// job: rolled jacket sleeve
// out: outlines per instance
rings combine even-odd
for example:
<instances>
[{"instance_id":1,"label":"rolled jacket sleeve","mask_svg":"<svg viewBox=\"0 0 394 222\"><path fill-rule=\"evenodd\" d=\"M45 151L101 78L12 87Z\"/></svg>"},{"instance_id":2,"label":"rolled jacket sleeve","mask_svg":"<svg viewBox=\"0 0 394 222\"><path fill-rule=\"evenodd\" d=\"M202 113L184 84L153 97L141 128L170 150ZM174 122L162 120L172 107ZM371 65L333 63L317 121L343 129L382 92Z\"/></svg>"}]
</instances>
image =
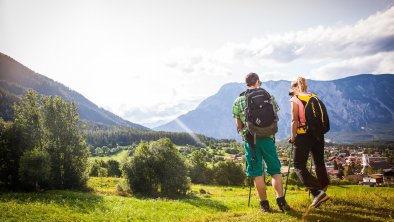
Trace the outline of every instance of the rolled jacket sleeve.
<instances>
[{"instance_id":1,"label":"rolled jacket sleeve","mask_svg":"<svg viewBox=\"0 0 394 222\"><path fill-rule=\"evenodd\" d=\"M280 108L275 99L274 96L271 95L271 103L272 103L274 107L276 112L280 111Z\"/></svg>"},{"instance_id":2,"label":"rolled jacket sleeve","mask_svg":"<svg viewBox=\"0 0 394 222\"><path fill-rule=\"evenodd\" d=\"M241 107L240 101L241 97L238 97L234 102L232 109L232 114L233 118L237 118L241 119L242 110Z\"/></svg>"}]
</instances>

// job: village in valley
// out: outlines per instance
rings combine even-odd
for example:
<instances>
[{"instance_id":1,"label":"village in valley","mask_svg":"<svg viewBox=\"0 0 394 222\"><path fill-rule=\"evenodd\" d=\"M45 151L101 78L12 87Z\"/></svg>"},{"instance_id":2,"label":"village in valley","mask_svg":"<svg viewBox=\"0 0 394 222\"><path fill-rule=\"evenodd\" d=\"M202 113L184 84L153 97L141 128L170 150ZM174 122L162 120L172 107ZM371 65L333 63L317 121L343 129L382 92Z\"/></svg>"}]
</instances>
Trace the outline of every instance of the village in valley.
<instances>
[{"instance_id":1,"label":"village in valley","mask_svg":"<svg viewBox=\"0 0 394 222\"><path fill-rule=\"evenodd\" d=\"M394 149L389 145L384 145L378 148L374 147L374 145L340 145L328 143L325 146L325 165L332 184L356 184L370 186L394 186ZM277 145L277 149L282 168L282 172L285 176L288 171L290 149L289 144L280 143ZM242 149L238 149L240 153L233 153L224 157L223 160L240 162L244 161L242 151ZM291 161L290 172L294 172L294 168ZM311 167L310 158L309 156L308 169ZM230 153L224 147L223 149L225 153ZM312 163L312 169L314 172L314 167Z\"/></svg>"},{"instance_id":2,"label":"village in valley","mask_svg":"<svg viewBox=\"0 0 394 222\"><path fill-rule=\"evenodd\" d=\"M371 186L390 186L394 185L394 167L393 158L394 150L389 148L385 149L376 149L359 146L350 147L342 145L340 146L333 144L327 144L325 147L325 163L327 171L333 184L338 183L347 184L357 184ZM287 173L288 169L288 146L279 146L278 149L282 166L282 173ZM290 171L295 170L291 166ZM311 165L309 161L308 169ZM311 168L314 169L313 163Z\"/></svg>"}]
</instances>

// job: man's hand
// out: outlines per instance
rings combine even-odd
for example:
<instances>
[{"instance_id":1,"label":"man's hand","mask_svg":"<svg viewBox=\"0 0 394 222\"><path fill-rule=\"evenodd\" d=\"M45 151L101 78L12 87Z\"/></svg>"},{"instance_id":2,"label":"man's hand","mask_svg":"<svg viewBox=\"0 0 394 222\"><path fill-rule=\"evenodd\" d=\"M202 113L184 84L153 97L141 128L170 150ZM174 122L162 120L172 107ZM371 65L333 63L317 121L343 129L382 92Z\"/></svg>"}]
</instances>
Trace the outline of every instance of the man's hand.
<instances>
[{"instance_id":1,"label":"man's hand","mask_svg":"<svg viewBox=\"0 0 394 222\"><path fill-rule=\"evenodd\" d=\"M292 137L288 139L288 142L292 144L293 144L295 140L296 139Z\"/></svg>"},{"instance_id":2,"label":"man's hand","mask_svg":"<svg viewBox=\"0 0 394 222\"><path fill-rule=\"evenodd\" d=\"M244 133L240 133L242 138L242 141L246 141L244 140L246 139Z\"/></svg>"}]
</instances>

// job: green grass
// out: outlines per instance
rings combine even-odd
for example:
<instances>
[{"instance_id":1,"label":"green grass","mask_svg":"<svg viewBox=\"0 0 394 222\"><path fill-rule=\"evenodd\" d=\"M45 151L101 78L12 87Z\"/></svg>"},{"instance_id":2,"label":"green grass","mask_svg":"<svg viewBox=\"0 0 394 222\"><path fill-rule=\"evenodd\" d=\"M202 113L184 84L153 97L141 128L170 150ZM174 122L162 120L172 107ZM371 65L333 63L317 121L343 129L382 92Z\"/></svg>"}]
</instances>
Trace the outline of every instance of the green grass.
<instances>
[{"instance_id":1,"label":"green grass","mask_svg":"<svg viewBox=\"0 0 394 222\"><path fill-rule=\"evenodd\" d=\"M272 187L268 187L268 194L270 203L275 213L263 213L258 210L259 203L253 191L251 207L247 206L249 188L193 185L192 189L194 196L174 200L168 199L137 198L130 196L119 196L116 187L118 183L123 183L123 178L91 178L88 185L92 187L93 192L65 191L56 190L42 193L0 193L0 221L298 221L302 220L309 221L393 221L394 211L394 188L377 188L358 186L330 186L328 193L332 199L318 209L314 209L306 213L310 201L305 190L292 187L292 190L288 190L287 200L293 209L290 213L285 214L279 211L274 200ZM200 190L204 190L207 194L200 194Z\"/></svg>"},{"instance_id":2,"label":"green grass","mask_svg":"<svg viewBox=\"0 0 394 222\"><path fill-rule=\"evenodd\" d=\"M122 159L127 158L127 152L129 151L125 150L123 150L113 155L100 157L100 156L91 157L88 159L93 160L100 160L107 161L111 159L118 160L116 161L121 161Z\"/></svg>"}]
</instances>

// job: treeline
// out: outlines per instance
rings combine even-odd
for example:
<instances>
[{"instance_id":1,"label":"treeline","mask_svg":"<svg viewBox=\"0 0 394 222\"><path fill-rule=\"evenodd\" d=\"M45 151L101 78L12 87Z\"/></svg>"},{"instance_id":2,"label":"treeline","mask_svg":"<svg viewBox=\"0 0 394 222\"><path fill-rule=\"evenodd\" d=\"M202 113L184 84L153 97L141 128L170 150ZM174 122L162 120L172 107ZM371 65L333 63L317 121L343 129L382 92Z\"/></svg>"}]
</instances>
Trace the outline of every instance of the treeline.
<instances>
[{"instance_id":1,"label":"treeline","mask_svg":"<svg viewBox=\"0 0 394 222\"><path fill-rule=\"evenodd\" d=\"M91 146L96 147L101 147L106 146L110 147L125 146L142 141L155 141L161 138L168 138L174 143L178 145L183 146L188 144L193 146L200 147L218 140L201 135L196 135L200 141L196 141L192 136L187 133L171 132L144 130L126 127L105 126L101 125L96 125L94 126L88 126L84 131L87 137L87 141Z\"/></svg>"},{"instance_id":2,"label":"treeline","mask_svg":"<svg viewBox=\"0 0 394 222\"><path fill-rule=\"evenodd\" d=\"M85 185L87 178L85 173L89 154L88 146L82 133L79 126L79 116L75 103L63 101L60 97L48 96L39 97L35 91L30 90L20 99L19 103L14 105L14 111L15 119L11 122L6 122L0 118L0 188L5 189L25 189L30 190L34 189L38 190L49 187L58 189L71 188L79 188Z\"/></svg>"}]
</instances>

